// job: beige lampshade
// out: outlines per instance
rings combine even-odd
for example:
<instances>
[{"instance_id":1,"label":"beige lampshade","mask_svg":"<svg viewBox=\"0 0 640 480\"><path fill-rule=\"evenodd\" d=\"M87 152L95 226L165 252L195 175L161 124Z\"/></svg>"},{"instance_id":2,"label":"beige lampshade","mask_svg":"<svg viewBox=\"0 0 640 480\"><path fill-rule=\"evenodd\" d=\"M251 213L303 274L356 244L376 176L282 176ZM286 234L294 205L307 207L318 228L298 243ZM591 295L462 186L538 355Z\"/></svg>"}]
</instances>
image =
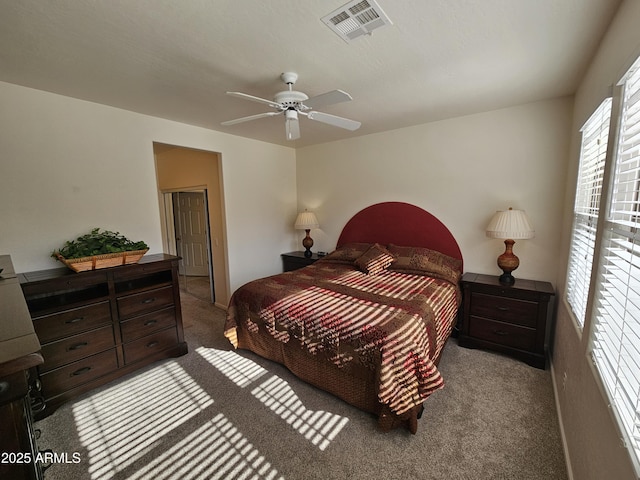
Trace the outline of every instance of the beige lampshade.
<instances>
[{"instance_id":1,"label":"beige lampshade","mask_svg":"<svg viewBox=\"0 0 640 480\"><path fill-rule=\"evenodd\" d=\"M304 212L300 212L297 217L295 222L294 229L306 230L315 229L319 228L319 224L317 218L313 212L309 212L305 210Z\"/></svg>"},{"instance_id":2,"label":"beige lampshade","mask_svg":"<svg viewBox=\"0 0 640 480\"><path fill-rule=\"evenodd\" d=\"M521 210L514 210L510 207L508 210L498 211L494 215L486 229L486 233L487 237L499 239L529 239L535 237L535 231L525 211Z\"/></svg>"}]
</instances>

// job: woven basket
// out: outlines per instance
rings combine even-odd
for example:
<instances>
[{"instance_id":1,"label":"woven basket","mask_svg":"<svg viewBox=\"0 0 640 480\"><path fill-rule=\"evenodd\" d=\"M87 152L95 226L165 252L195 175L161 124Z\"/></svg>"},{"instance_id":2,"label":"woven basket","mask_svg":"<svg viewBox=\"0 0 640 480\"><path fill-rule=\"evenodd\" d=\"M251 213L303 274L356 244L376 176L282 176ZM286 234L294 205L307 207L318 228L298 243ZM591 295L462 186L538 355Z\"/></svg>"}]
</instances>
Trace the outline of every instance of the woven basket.
<instances>
[{"instance_id":1,"label":"woven basket","mask_svg":"<svg viewBox=\"0 0 640 480\"><path fill-rule=\"evenodd\" d=\"M81 272L124 265L137 263L148 250L129 251L70 259L65 259L61 254L56 254L57 258L69 268L76 272Z\"/></svg>"}]
</instances>

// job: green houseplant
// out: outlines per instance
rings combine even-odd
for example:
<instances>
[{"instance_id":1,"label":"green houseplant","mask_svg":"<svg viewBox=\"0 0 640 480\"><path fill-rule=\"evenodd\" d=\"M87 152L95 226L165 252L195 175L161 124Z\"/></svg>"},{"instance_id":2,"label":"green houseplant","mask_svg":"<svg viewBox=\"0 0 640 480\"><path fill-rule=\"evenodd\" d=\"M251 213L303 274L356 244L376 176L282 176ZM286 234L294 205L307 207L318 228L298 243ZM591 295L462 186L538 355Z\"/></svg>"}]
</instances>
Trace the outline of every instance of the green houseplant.
<instances>
[{"instance_id":1,"label":"green houseplant","mask_svg":"<svg viewBox=\"0 0 640 480\"><path fill-rule=\"evenodd\" d=\"M81 236L74 240L65 242L63 247L54 251L52 256L77 272L133 263L137 262L148 250L147 244L143 241L131 241L119 233L97 228L93 228L90 233Z\"/></svg>"}]
</instances>

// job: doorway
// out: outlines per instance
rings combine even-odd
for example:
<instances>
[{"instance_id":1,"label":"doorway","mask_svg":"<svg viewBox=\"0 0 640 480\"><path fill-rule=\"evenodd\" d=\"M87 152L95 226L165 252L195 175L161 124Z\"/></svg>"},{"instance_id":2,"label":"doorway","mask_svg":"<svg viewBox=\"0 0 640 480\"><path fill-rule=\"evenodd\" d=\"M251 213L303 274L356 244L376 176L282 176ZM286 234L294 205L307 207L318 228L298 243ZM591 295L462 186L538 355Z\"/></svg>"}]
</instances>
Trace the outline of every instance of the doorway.
<instances>
[{"instance_id":1,"label":"doorway","mask_svg":"<svg viewBox=\"0 0 640 480\"><path fill-rule=\"evenodd\" d=\"M167 236L170 240L170 251L182 258L179 262L179 277L181 289L201 299L215 303L215 290L213 272L213 262L211 249L207 189L191 190L164 192L166 223L168 229Z\"/></svg>"},{"instance_id":2,"label":"doorway","mask_svg":"<svg viewBox=\"0 0 640 480\"><path fill-rule=\"evenodd\" d=\"M156 167L163 249L168 253L178 255L178 246L176 242L173 193L204 195L204 207L208 212L204 216L207 239L207 248L202 248L200 258L208 258L209 284L214 293L207 297L207 301L214 301L217 306L226 308L229 298L228 262L226 247L226 236L221 154L214 152L154 142L153 147ZM203 282L199 275L189 275L179 275L191 293L196 281ZM191 264L197 264L197 251L194 247L191 257L195 260Z\"/></svg>"}]
</instances>

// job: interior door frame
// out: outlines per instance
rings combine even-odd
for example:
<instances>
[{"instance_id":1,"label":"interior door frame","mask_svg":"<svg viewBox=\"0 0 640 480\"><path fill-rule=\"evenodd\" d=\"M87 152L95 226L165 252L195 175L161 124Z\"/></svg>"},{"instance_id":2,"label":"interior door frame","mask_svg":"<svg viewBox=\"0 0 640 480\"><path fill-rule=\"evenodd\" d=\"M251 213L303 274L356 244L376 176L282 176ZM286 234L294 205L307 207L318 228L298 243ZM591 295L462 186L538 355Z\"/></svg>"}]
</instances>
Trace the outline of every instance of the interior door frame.
<instances>
[{"instance_id":1,"label":"interior door frame","mask_svg":"<svg viewBox=\"0 0 640 480\"><path fill-rule=\"evenodd\" d=\"M183 187L185 188L161 190L161 198L162 196L165 229L163 233L169 254L179 256L177 249L175 223L175 214L173 206L173 194L183 192L201 192L204 196L204 203L205 215L204 219L206 234L206 244L208 267L208 273L210 289L210 299L211 303L215 303L215 293L213 273L213 258L211 248L211 238L209 220L208 195L208 191L206 186Z\"/></svg>"}]
</instances>

